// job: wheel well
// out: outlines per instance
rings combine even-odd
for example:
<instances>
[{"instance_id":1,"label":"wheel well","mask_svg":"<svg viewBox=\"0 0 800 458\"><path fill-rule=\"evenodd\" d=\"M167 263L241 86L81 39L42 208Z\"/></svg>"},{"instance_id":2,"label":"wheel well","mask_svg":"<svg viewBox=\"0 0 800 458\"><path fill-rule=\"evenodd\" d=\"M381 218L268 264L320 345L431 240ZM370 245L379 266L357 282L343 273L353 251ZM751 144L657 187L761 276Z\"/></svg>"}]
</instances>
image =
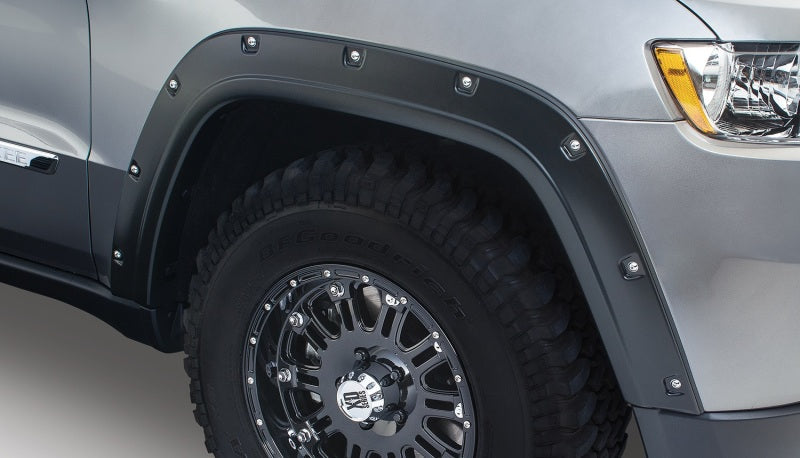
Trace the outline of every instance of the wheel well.
<instances>
[{"instance_id":1,"label":"wheel well","mask_svg":"<svg viewBox=\"0 0 800 458\"><path fill-rule=\"evenodd\" d=\"M211 37L194 47L181 61L172 74L185 76L179 94L160 91L140 134L132 159L146 172L139 180L124 179L114 227L113 247L127 254L125 262L110 262L109 283L113 294L152 308L183 302L197 247L204 245L215 218L254 180L304 154L343 143L428 141L454 146L442 136L460 140L485 151L454 145L458 154L435 150L446 167L463 169L502 197L496 201L511 215L537 219L531 227L540 228L551 220L581 285L628 402L640 405L700 414L702 408L689 382L683 396L665 396L662 382L666 374L692 380L654 279L625 281L618 270L620 258L630 253L642 253L648 263L634 226L602 162L602 154L581 122L556 100L530 84L492 71L369 44L370 64L356 70L342 66L342 49L353 44L330 37L260 30L261 37L269 37L270 45L253 55L241 56L242 31L229 31ZM565 138L576 134L592 153L570 162L561 152ZM480 77L480 89L468 96L455 90L455 78L462 72ZM335 112L353 113L418 129L412 130ZM329 112L288 103L317 106Z\"/></svg>"},{"instance_id":2,"label":"wheel well","mask_svg":"<svg viewBox=\"0 0 800 458\"><path fill-rule=\"evenodd\" d=\"M435 153L437 166L459 175L460 179L481 190L491 204L510 216L509 223L518 230L524 228L536 230L537 236L554 233L540 201L520 173L504 161L487 152L450 139L389 123L319 108L267 99L253 99L233 102L217 110L204 123L196 135L183 162L168 201L166 215L158 233L157 246L150 285L152 303L157 306L187 301L189 281L195 269L194 260L197 253L207 242L208 233L215 225L217 217L252 183L299 158L336 146L351 144L376 144L406 151L410 154L422 151Z\"/></svg>"}]
</instances>

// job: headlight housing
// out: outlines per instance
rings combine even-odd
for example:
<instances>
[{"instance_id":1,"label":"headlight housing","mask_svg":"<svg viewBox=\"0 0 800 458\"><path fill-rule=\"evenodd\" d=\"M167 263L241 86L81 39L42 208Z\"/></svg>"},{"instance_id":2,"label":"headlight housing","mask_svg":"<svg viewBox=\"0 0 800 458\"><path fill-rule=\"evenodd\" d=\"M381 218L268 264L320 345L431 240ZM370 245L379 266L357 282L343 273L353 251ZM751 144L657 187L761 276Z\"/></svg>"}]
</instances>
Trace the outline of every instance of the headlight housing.
<instances>
[{"instance_id":1,"label":"headlight housing","mask_svg":"<svg viewBox=\"0 0 800 458\"><path fill-rule=\"evenodd\" d=\"M653 51L665 82L689 121L699 130L711 136L737 140L762 142L800 143L798 108L800 104L800 76L798 66L800 59L800 44L658 42L653 45Z\"/></svg>"}]
</instances>

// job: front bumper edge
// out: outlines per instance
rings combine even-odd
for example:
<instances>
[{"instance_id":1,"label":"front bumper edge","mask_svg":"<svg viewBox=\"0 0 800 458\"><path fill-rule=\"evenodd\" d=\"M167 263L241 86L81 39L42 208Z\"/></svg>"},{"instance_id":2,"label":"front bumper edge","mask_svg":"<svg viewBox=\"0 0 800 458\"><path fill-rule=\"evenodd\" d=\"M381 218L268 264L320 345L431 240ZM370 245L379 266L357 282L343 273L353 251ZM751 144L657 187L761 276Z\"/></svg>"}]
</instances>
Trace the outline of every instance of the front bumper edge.
<instances>
[{"instance_id":1,"label":"front bumper edge","mask_svg":"<svg viewBox=\"0 0 800 458\"><path fill-rule=\"evenodd\" d=\"M784 457L797 456L800 451L800 403L788 406L768 409L695 415L682 414L661 410L634 407L634 411L649 458L674 457L724 457L728 458L747 457Z\"/></svg>"}]
</instances>

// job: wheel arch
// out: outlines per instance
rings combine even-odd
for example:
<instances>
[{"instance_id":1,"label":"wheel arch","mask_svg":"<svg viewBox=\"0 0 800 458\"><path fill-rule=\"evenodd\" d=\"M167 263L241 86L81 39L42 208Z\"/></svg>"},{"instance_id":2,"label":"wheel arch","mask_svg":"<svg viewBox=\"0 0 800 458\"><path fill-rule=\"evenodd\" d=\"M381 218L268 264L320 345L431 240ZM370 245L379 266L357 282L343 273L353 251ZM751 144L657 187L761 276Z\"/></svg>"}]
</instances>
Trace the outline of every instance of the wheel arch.
<instances>
[{"instance_id":1,"label":"wheel arch","mask_svg":"<svg viewBox=\"0 0 800 458\"><path fill-rule=\"evenodd\" d=\"M170 221L170 203L180 198L180 178L192 165L190 152L203 138L204 126L232 104L246 100L265 100L331 111L448 138L481 150L517 171L544 208L560 238L586 296L626 400L638 406L663 408L692 413L701 412L690 382L679 396L666 396L663 380L675 376L690 381L691 377L653 279L624 280L618 268L621 257L637 252L647 261L603 165L596 145L574 115L551 97L526 84L479 69L373 45L328 38L263 30L222 32L201 42L178 64L157 99L146 122L132 159L142 170L140 177L126 177L119 204L113 246L126 254L124 260L111 264L111 286L113 294L152 306L160 306L154 298L160 280L159 247L182 230L183 221ZM576 134L590 153L575 161L567 160L561 149L564 138ZM362 67L350 67L344 62L347 47L360 49L364 56ZM467 74L476 81L473 95L457 91L457 78ZM246 54L242 45L245 35L258 35L259 51ZM168 91L168 81L179 80L178 92Z\"/></svg>"}]
</instances>

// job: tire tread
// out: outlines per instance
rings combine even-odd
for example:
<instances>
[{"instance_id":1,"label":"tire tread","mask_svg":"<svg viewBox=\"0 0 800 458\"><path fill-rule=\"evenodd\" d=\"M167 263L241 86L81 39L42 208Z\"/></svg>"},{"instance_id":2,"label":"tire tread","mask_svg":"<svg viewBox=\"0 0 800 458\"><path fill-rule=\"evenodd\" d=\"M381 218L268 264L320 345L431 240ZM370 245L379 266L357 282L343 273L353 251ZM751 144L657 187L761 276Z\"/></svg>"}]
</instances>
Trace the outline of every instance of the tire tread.
<instances>
[{"instance_id":1,"label":"tire tread","mask_svg":"<svg viewBox=\"0 0 800 458\"><path fill-rule=\"evenodd\" d=\"M536 456L594 457L619 456L624 448L630 410L622 398L588 309L569 271L549 261L552 242L524 234L510 235L507 218L493 207L482 203L482 195L468 187L461 188L458 179L410 156L370 146L350 146L329 150L298 160L253 184L218 218L205 246L196 257L197 272L190 284L190 307L185 314L185 370L190 379L190 397L195 406L195 418L205 432L207 450L213 454L219 450L210 422L202 388L199 356L204 296L215 269L232 243L253 225L283 208L317 202L338 203L370 209L404 224L441 251L481 295L485 304L503 327L526 381Z\"/></svg>"}]
</instances>

